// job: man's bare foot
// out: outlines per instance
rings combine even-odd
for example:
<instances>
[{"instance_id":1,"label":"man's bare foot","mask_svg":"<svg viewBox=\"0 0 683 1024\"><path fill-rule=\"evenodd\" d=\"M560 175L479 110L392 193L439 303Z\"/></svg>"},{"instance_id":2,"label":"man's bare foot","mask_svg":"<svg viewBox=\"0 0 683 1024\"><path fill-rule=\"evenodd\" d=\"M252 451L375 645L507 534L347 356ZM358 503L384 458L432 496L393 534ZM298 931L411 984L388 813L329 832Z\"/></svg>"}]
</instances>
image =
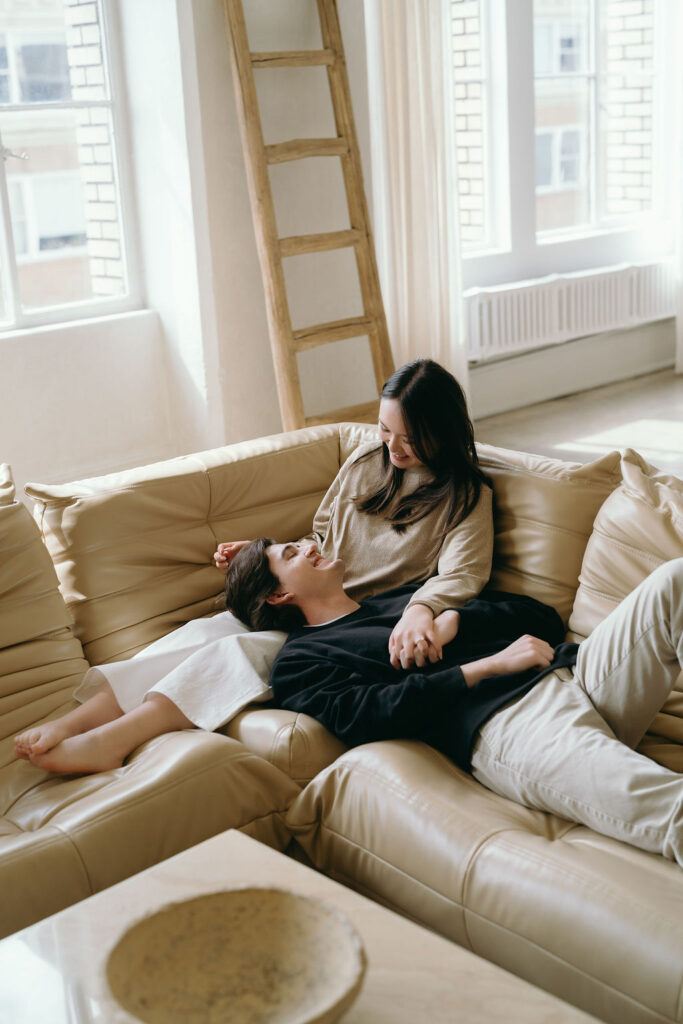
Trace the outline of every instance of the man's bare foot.
<instances>
[{"instance_id":1,"label":"man's bare foot","mask_svg":"<svg viewBox=\"0 0 683 1024\"><path fill-rule=\"evenodd\" d=\"M58 719L27 730L14 738L14 745L15 755L19 758L30 760L34 757L45 753L64 740L72 734L71 730L63 724L63 719Z\"/></svg>"},{"instance_id":2,"label":"man's bare foot","mask_svg":"<svg viewBox=\"0 0 683 1024\"><path fill-rule=\"evenodd\" d=\"M36 766L47 771L63 774L83 774L109 770L120 767L128 751L124 753L115 745L103 739L99 729L94 731L66 738L43 754L31 755L29 759Z\"/></svg>"}]
</instances>

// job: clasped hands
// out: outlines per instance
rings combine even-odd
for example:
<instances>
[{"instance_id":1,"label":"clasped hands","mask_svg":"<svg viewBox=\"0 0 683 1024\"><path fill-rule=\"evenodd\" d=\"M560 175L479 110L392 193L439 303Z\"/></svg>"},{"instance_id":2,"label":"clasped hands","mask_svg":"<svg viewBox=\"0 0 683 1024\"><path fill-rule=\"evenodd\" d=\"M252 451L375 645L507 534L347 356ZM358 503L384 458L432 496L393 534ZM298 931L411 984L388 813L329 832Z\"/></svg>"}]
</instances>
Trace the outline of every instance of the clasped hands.
<instances>
[{"instance_id":1,"label":"clasped hands","mask_svg":"<svg viewBox=\"0 0 683 1024\"><path fill-rule=\"evenodd\" d=\"M407 607L392 633L389 642L390 661L393 667L407 669L413 666L420 668L429 663L435 664L442 659L443 647L457 635L460 617L458 612L453 609L446 610L435 618L430 608L424 605L417 603Z\"/></svg>"}]
</instances>

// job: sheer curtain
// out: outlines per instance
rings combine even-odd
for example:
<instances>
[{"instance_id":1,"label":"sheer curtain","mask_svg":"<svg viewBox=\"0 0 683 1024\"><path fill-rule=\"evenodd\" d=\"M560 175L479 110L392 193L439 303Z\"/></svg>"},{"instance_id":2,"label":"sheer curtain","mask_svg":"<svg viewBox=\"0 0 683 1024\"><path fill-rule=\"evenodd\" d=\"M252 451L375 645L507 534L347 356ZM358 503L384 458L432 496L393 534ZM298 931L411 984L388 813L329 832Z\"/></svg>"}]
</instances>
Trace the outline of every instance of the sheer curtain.
<instances>
[{"instance_id":1,"label":"sheer curtain","mask_svg":"<svg viewBox=\"0 0 683 1024\"><path fill-rule=\"evenodd\" d=\"M676 133L676 158L674 170L674 184L673 193L677 200L677 208L674 213L675 221L677 226L676 241L677 287L676 326L676 348L675 369L677 373L683 374L683 77L678 73L676 81L677 87L674 99L675 121L673 126ZM683 46L683 12L679 4L675 9L672 35L676 42L676 52L681 54Z\"/></svg>"},{"instance_id":2,"label":"sheer curtain","mask_svg":"<svg viewBox=\"0 0 683 1024\"><path fill-rule=\"evenodd\" d=\"M468 391L458 231L457 169L454 134L454 88L449 47L451 33L449 0L365 0L371 133L373 215L378 264L392 348L397 365L418 357L431 357L449 368Z\"/></svg>"}]
</instances>

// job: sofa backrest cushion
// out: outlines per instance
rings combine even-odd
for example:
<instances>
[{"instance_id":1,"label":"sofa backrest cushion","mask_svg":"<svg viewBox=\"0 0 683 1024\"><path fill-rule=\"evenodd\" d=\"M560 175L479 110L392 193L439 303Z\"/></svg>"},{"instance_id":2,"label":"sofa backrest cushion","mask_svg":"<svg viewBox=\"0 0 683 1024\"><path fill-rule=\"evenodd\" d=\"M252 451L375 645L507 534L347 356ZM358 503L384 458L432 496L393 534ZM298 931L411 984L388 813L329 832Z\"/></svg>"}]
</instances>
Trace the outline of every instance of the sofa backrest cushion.
<instances>
[{"instance_id":1,"label":"sofa backrest cushion","mask_svg":"<svg viewBox=\"0 0 683 1024\"><path fill-rule=\"evenodd\" d=\"M309 532L314 513L340 466L340 435L337 426L321 426L241 443L114 474L62 485L27 484L26 490L35 500L35 514L55 565L63 593L89 661L95 665L126 658L187 621L220 608L224 579L211 560L218 542L267 535L285 541Z\"/></svg>"},{"instance_id":2,"label":"sofa backrest cushion","mask_svg":"<svg viewBox=\"0 0 683 1024\"><path fill-rule=\"evenodd\" d=\"M70 614L59 591L55 571L38 529L26 507L19 501L0 505L0 723L0 766L12 760L11 739L16 733L50 715L67 701L88 667L80 643L73 635ZM0 493L10 491L6 482L12 478L6 473L4 485L0 482Z\"/></svg>"},{"instance_id":3,"label":"sofa backrest cushion","mask_svg":"<svg viewBox=\"0 0 683 1024\"><path fill-rule=\"evenodd\" d=\"M619 453L615 452L588 464L572 463L480 444L478 448L481 466L493 480L495 540L491 585L497 589L532 596L553 606L567 623L578 584L578 576L586 544L599 508L621 479Z\"/></svg>"},{"instance_id":4,"label":"sofa backrest cushion","mask_svg":"<svg viewBox=\"0 0 683 1024\"><path fill-rule=\"evenodd\" d=\"M342 462L358 444L377 435L372 425L345 424L314 427L246 442L119 473L62 485L28 484L26 490L35 500L35 515L57 570L64 597L91 665L127 658L188 620L216 611L222 596L222 578L210 560L218 541L266 535L285 541L309 532L314 512ZM481 445L482 466L493 477L496 499L496 542L493 584L501 589L531 594L554 605L566 620L573 600L583 551L598 507L620 479L618 453L584 466Z\"/></svg>"},{"instance_id":5,"label":"sofa backrest cushion","mask_svg":"<svg viewBox=\"0 0 683 1024\"><path fill-rule=\"evenodd\" d=\"M570 629L579 637L587 637L612 609L662 562L683 556L683 482L675 477L655 469L632 450L626 449L622 456L622 483L607 499L598 512L581 566L580 582L570 620Z\"/></svg>"}]
</instances>

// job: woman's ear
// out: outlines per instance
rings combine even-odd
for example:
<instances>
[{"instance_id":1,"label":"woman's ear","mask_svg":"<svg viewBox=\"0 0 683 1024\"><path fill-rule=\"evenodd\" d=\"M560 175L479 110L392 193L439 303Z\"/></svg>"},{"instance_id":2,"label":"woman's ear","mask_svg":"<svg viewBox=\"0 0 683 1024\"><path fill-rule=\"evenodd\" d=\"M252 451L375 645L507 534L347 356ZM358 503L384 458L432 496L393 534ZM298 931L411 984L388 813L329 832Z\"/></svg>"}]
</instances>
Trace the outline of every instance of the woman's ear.
<instances>
[{"instance_id":1,"label":"woman's ear","mask_svg":"<svg viewBox=\"0 0 683 1024\"><path fill-rule=\"evenodd\" d=\"M291 603L294 599L295 594L282 591L275 591L266 599L266 603L276 606Z\"/></svg>"}]
</instances>

